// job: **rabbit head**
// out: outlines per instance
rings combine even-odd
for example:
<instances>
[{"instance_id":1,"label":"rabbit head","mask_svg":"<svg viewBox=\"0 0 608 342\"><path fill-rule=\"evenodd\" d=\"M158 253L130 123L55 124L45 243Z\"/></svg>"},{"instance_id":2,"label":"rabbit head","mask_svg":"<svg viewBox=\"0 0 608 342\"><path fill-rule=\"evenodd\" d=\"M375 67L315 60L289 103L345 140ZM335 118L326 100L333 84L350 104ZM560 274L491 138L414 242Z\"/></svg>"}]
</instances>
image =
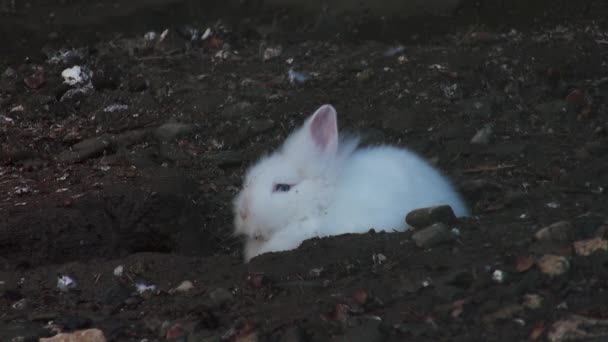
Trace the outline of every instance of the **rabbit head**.
<instances>
[{"instance_id":1,"label":"rabbit head","mask_svg":"<svg viewBox=\"0 0 608 342\"><path fill-rule=\"evenodd\" d=\"M337 179L346 158L353 152L357 145L357 139L339 140L337 125L337 113L332 105L323 105L299 128L289 136L281 147L271 154L262 158L246 172L243 187L233 202L235 234L262 241L266 241L275 233L296 222L321 219L332 200Z\"/></svg>"}]
</instances>

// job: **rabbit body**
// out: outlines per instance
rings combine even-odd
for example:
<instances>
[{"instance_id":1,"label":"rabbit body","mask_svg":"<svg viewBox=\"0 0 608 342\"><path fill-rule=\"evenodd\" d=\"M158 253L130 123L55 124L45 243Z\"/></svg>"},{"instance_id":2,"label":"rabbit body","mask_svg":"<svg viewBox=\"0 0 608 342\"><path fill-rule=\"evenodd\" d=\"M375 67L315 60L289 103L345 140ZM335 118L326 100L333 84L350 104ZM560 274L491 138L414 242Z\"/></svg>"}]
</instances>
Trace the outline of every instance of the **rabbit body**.
<instances>
[{"instance_id":1,"label":"rabbit body","mask_svg":"<svg viewBox=\"0 0 608 342\"><path fill-rule=\"evenodd\" d=\"M350 233L364 233L373 228L378 231L403 231L409 228L404 219L406 214L415 209L439 205L450 205L457 216L468 216L469 212L464 202L445 176L422 158L410 150L391 146L380 146L357 149L358 139L351 137L338 139L336 111L331 105L324 105L313 114L302 127L291 135L280 150L261 160L248 171L244 187L234 200L236 234L246 236L244 255L246 261L262 253L296 249L305 239Z\"/></svg>"}]
</instances>

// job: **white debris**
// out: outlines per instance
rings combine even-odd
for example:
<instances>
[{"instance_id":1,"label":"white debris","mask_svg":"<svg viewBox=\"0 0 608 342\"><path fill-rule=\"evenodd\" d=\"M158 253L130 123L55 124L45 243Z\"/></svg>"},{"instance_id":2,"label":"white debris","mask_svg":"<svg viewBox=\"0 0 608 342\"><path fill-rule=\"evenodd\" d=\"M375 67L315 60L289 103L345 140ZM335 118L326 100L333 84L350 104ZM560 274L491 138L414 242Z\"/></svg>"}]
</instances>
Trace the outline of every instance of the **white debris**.
<instances>
[{"instance_id":1,"label":"white debris","mask_svg":"<svg viewBox=\"0 0 608 342\"><path fill-rule=\"evenodd\" d=\"M472 138L470 142L472 144L482 144L484 145L489 143L491 135L493 130L491 125L487 124L482 128L478 131L476 133Z\"/></svg>"},{"instance_id":2,"label":"white debris","mask_svg":"<svg viewBox=\"0 0 608 342\"><path fill-rule=\"evenodd\" d=\"M318 267L320 268L314 268L309 271L309 275L316 278L320 276L324 269L323 267Z\"/></svg>"},{"instance_id":3,"label":"white debris","mask_svg":"<svg viewBox=\"0 0 608 342\"><path fill-rule=\"evenodd\" d=\"M144 34L144 39L147 41L152 41L156 39L157 35L157 33L153 31L150 31Z\"/></svg>"},{"instance_id":4,"label":"white debris","mask_svg":"<svg viewBox=\"0 0 608 342\"><path fill-rule=\"evenodd\" d=\"M549 208L556 209L560 207L560 204L557 202L550 202L545 205Z\"/></svg>"},{"instance_id":5,"label":"white debris","mask_svg":"<svg viewBox=\"0 0 608 342\"><path fill-rule=\"evenodd\" d=\"M161 34L159 40L159 42L162 42L166 37L168 35L169 29L165 29Z\"/></svg>"},{"instance_id":6,"label":"white debris","mask_svg":"<svg viewBox=\"0 0 608 342\"><path fill-rule=\"evenodd\" d=\"M123 111L128 109L128 105L120 104L112 104L107 106L102 110L105 112L110 112Z\"/></svg>"},{"instance_id":7,"label":"white debris","mask_svg":"<svg viewBox=\"0 0 608 342\"><path fill-rule=\"evenodd\" d=\"M499 270L495 270L492 275L492 279L497 283L503 283L505 279L505 274L503 271Z\"/></svg>"},{"instance_id":8,"label":"white debris","mask_svg":"<svg viewBox=\"0 0 608 342\"><path fill-rule=\"evenodd\" d=\"M59 275L58 277L57 284L57 288L62 292L66 292L76 287L76 283L70 276L66 275Z\"/></svg>"},{"instance_id":9,"label":"white debris","mask_svg":"<svg viewBox=\"0 0 608 342\"><path fill-rule=\"evenodd\" d=\"M372 259L375 265L376 264L380 265L383 263L387 260L387 257L384 255L380 253L376 254L373 254Z\"/></svg>"},{"instance_id":10,"label":"white debris","mask_svg":"<svg viewBox=\"0 0 608 342\"><path fill-rule=\"evenodd\" d=\"M183 292L187 292L193 289L195 287L194 286L192 282L188 280L186 280L181 283L176 288L169 290L169 293Z\"/></svg>"},{"instance_id":11,"label":"white debris","mask_svg":"<svg viewBox=\"0 0 608 342\"><path fill-rule=\"evenodd\" d=\"M14 107L9 110L10 113L17 112L24 112L24 107L22 105L18 105Z\"/></svg>"},{"instance_id":12,"label":"white debris","mask_svg":"<svg viewBox=\"0 0 608 342\"><path fill-rule=\"evenodd\" d=\"M290 68L288 72L288 76L289 82L293 84L296 83L303 83L309 80L310 76L307 74L293 70L293 68Z\"/></svg>"},{"instance_id":13,"label":"white debris","mask_svg":"<svg viewBox=\"0 0 608 342\"><path fill-rule=\"evenodd\" d=\"M3 115L0 115L0 119L7 123L12 124L14 124L14 119L11 118Z\"/></svg>"},{"instance_id":14,"label":"white debris","mask_svg":"<svg viewBox=\"0 0 608 342\"><path fill-rule=\"evenodd\" d=\"M149 285L142 282L135 284L136 289L139 294L143 294L144 292L151 291L155 291L157 287L153 284L149 284Z\"/></svg>"},{"instance_id":15,"label":"white debris","mask_svg":"<svg viewBox=\"0 0 608 342\"><path fill-rule=\"evenodd\" d=\"M433 64L429 66L429 69L441 71L443 71L447 69L446 67L439 64Z\"/></svg>"},{"instance_id":16,"label":"white debris","mask_svg":"<svg viewBox=\"0 0 608 342\"><path fill-rule=\"evenodd\" d=\"M71 85L75 85L84 83L88 81L91 77L91 72L87 68L76 65L70 68L63 70L61 75L64 79L64 83Z\"/></svg>"},{"instance_id":17,"label":"white debris","mask_svg":"<svg viewBox=\"0 0 608 342\"><path fill-rule=\"evenodd\" d=\"M32 192L30 187L26 185L27 186L16 186L14 189L14 193L18 195L21 195Z\"/></svg>"},{"instance_id":18,"label":"white debris","mask_svg":"<svg viewBox=\"0 0 608 342\"><path fill-rule=\"evenodd\" d=\"M202 33L201 40L205 40L211 36L212 34L212 32L210 28L207 28L203 34Z\"/></svg>"},{"instance_id":19,"label":"white debris","mask_svg":"<svg viewBox=\"0 0 608 342\"><path fill-rule=\"evenodd\" d=\"M113 271L114 276L118 277L122 276L124 270L124 266L122 265L118 265Z\"/></svg>"},{"instance_id":20,"label":"white debris","mask_svg":"<svg viewBox=\"0 0 608 342\"><path fill-rule=\"evenodd\" d=\"M402 45L396 45L398 46L391 47L387 49L384 53L384 56L387 57L391 57L404 52L405 51L405 47Z\"/></svg>"},{"instance_id":21,"label":"white debris","mask_svg":"<svg viewBox=\"0 0 608 342\"><path fill-rule=\"evenodd\" d=\"M28 300L25 298L23 298L19 300L12 305L12 308L16 310L22 310L26 308L28 303Z\"/></svg>"},{"instance_id":22,"label":"white debris","mask_svg":"<svg viewBox=\"0 0 608 342\"><path fill-rule=\"evenodd\" d=\"M268 47L264 50L262 58L264 62L265 61L272 59L281 55L282 53L282 47L279 45L272 47Z\"/></svg>"}]
</instances>

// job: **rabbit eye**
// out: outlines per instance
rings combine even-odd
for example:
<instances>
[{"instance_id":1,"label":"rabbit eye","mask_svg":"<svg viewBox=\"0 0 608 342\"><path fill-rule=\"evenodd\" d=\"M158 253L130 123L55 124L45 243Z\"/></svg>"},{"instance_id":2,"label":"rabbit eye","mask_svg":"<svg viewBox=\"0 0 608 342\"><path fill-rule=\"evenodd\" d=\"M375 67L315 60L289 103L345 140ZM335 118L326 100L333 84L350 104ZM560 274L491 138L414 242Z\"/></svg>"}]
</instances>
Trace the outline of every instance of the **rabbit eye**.
<instances>
[{"instance_id":1,"label":"rabbit eye","mask_svg":"<svg viewBox=\"0 0 608 342\"><path fill-rule=\"evenodd\" d=\"M287 192L290 190L291 186L292 185L287 184L283 184L279 183L274 185L273 192Z\"/></svg>"}]
</instances>

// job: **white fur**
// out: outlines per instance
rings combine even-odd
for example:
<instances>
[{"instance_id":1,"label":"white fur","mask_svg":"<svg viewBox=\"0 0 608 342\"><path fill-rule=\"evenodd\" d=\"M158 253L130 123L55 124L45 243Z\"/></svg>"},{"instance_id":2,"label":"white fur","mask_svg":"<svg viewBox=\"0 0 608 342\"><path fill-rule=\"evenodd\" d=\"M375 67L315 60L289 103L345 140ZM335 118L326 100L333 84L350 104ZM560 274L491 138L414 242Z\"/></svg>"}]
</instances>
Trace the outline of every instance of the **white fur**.
<instances>
[{"instance_id":1,"label":"white fur","mask_svg":"<svg viewBox=\"0 0 608 342\"><path fill-rule=\"evenodd\" d=\"M373 147L357 149L358 138L338 138L335 108L330 105L323 105L306 121L303 126L290 135L278 151L263 158L247 172L243 189L234 200L235 224L235 233L246 237L244 253L245 262L262 253L296 249L305 239L349 233L364 233L373 228L379 231L403 231L409 228L404 220L405 215L413 209L445 204L451 205L457 216L469 216L468 209L447 178L416 154L406 149L388 146ZM288 192L272 192L276 183L295 184ZM312 124L314 117L323 118L321 126ZM319 127L323 129L319 136L310 133Z\"/></svg>"}]
</instances>

